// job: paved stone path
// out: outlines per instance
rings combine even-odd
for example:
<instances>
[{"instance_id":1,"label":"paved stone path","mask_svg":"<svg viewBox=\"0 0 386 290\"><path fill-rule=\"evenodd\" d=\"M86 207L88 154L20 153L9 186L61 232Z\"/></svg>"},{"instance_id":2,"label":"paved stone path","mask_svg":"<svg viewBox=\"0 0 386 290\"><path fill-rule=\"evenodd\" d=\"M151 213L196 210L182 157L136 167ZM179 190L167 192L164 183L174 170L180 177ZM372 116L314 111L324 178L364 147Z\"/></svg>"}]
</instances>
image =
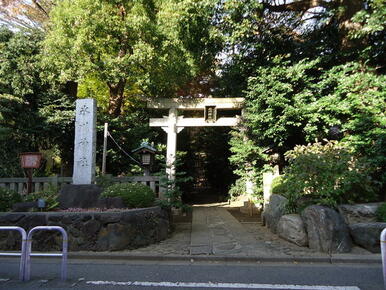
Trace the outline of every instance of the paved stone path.
<instances>
[{"instance_id":1,"label":"paved stone path","mask_svg":"<svg viewBox=\"0 0 386 290\"><path fill-rule=\"evenodd\" d=\"M164 256L180 255L225 256L236 256L283 257L295 257L329 256L326 254L316 252L306 247L300 247L284 240L272 233L265 227L261 223L258 218L253 222L240 222L230 214L224 205L213 206L209 205L205 206L193 206L193 212L192 223L177 223L175 230L170 238L156 244L126 252L133 254L159 255ZM351 255L372 255L371 253L359 247L354 247Z\"/></svg>"},{"instance_id":2,"label":"paved stone path","mask_svg":"<svg viewBox=\"0 0 386 290\"><path fill-rule=\"evenodd\" d=\"M244 227L224 208L214 207L195 207L193 211L192 229L191 236L190 254L194 255L201 254L215 254L213 255L221 254L232 255L236 254L251 255L255 250L256 241L252 234L248 233Z\"/></svg>"}]
</instances>

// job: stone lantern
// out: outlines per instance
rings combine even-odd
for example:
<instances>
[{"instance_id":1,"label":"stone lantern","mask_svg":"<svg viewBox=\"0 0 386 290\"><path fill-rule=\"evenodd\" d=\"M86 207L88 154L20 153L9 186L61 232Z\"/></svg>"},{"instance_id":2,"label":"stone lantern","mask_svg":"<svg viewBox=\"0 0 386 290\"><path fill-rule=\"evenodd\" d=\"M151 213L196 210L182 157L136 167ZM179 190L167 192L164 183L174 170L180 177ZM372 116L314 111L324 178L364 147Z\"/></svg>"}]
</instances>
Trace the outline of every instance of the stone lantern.
<instances>
[{"instance_id":1,"label":"stone lantern","mask_svg":"<svg viewBox=\"0 0 386 290\"><path fill-rule=\"evenodd\" d=\"M132 153L136 154L136 153L140 155L140 163L141 165L144 170L144 176L148 176L150 175L150 171L154 163L155 157L156 152L158 151L147 142L142 142L140 146L132 151Z\"/></svg>"}]
</instances>

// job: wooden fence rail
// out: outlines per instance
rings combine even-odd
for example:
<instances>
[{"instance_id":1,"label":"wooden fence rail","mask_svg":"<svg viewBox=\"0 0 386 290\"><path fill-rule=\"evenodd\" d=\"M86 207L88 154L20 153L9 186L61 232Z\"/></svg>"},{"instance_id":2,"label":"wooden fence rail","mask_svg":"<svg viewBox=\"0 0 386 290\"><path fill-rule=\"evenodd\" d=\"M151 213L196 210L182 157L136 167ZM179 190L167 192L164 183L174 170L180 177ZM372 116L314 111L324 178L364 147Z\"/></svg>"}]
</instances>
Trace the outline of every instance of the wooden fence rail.
<instances>
[{"instance_id":1,"label":"wooden fence rail","mask_svg":"<svg viewBox=\"0 0 386 290\"><path fill-rule=\"evenodd\" d=\"M72 184L72 177L63 177L53 176L51 177L33 177L32 182L32 192L37 192L47 190L51 187L55 187L59 189L64 184ZM160 192L160 187L159 182L160 178L157 176L130 176L128 177L110 177L114 183L141 183L146 185L150 187L156 194L158 196ZM24 195L27 191L27 187L28 179L24 177L18 178L0 178L0 187L12 190Z\"/></svg>"}]
</instances>

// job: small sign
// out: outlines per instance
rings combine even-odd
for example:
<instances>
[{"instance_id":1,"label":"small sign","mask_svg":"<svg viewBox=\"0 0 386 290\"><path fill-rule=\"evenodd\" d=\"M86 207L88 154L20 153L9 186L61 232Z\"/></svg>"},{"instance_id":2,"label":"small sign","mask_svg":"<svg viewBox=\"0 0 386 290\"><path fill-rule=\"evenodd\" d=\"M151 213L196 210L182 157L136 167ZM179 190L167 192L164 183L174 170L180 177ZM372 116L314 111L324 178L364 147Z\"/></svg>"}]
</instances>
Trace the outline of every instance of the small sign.
<instances>
[{"instance_id":1,"label":"small sign","mask_svg":"<svg viewBox=\"0 0 386 290\"><path fill-rule=\"evenodd\" d=\"M40 166L42 155L41 153L35 152L25 152L27 153L22 153L20 154L21 162L21 167L24 168L39 168Z\"/></svg>"},{"instance_id":2,"label":"small sign","mask_svg":"<svg viewBox=\"0 0 386 290\"><path fill-rule=\"evenodd\" d=\"M216 106L205 106L204 117L206 122L210 122L212 123L216 122L217 118L217 113Z\"/></svg>"}]
</instances>

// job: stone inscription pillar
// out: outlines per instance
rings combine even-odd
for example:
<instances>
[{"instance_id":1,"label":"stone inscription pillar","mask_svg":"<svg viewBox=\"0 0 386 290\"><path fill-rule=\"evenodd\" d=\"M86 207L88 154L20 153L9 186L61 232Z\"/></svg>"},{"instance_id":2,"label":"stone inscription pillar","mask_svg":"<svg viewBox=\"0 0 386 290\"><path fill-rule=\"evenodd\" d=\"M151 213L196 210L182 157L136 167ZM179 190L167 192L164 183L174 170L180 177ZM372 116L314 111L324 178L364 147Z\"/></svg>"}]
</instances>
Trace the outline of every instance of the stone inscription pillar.
<instances>
[{"instance_id":1,"label":"stone inscription pillar","mask_svg":"<svg viewBox=\"0 0 386 290\"><path fill-rule=\"evenodd\" d=\"M97 112L96 101L93 99L78 99L76 102L76 111L75 132L74 157L73 184L93 184L95 177L96 142L96 110Z\"/></svg>"}]
</instances>

